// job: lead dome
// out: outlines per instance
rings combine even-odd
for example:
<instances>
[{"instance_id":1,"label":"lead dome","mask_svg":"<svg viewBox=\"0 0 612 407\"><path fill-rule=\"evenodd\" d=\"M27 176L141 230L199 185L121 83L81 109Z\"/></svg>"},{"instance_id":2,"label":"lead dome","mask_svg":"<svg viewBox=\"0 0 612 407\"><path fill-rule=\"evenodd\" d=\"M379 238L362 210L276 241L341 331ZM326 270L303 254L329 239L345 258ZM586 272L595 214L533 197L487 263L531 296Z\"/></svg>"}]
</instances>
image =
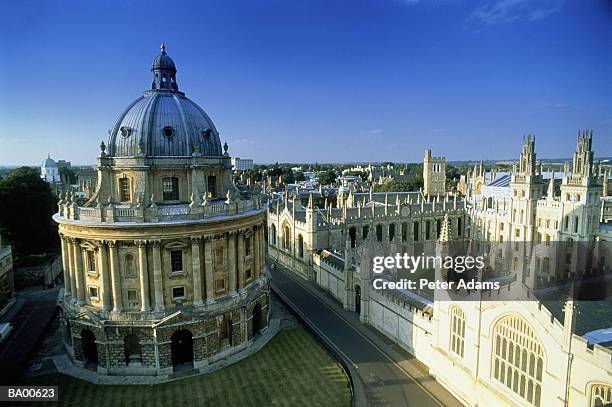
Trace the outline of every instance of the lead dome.
<instances>
[{"instance_id":1,"label":"lead dome","mask_svg":"<svg viewBox=\"0 0 612 407\"><path fill-rule=\"evenodd\" d=\"M174 61L166 53L163 43L161 53L154 59L151 70L153 75L151 89L144 92L144 94L133 102L120 114L110 131L107 148L108 157L187 157L194 154L205 156L222 156L222 147L218 132L210 118L203 109L180 92L176 80L176 67Z\"/></svg>"}]
</instances>

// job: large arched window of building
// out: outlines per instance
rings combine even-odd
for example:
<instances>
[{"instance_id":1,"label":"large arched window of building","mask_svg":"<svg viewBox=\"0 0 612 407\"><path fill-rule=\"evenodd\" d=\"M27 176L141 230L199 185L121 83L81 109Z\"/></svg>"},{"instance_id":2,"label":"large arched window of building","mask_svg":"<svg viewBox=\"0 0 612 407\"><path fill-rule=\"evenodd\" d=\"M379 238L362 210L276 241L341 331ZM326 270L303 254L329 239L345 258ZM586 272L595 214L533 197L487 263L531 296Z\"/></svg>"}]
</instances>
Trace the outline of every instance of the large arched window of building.
<instances>
[{"instance_id":1,"label":"large arched window of building","mask_svg":"<svg viewBox=\"0 0 612 407\"><path fill-rule=\"evenodd\" d=\"M276 245L277 241L276 230L276 226L273 224L272 223L270 230L270 235L271 233L270 240L272 244L272 245Z\"/></svg>"},{"instance_id":2,"label":"large arched window of building","mask_svg":"<svg viewBox=\"0 0 612 407\"><path fill-rule=\"evenodd\" d=\"M465 314L459 306L452 306L450 314L451 327L450 334L450 351L462 357L464 356L465 326Z\"/></svg>"},{"instance_id":3,"label":"large arched window of building","mask_svg":"<svg viewBox=\"0 0 612 407\"><path fill-rule=\"evenodd\" d=\"M164 177L162 180L162 192L164 201L174 201L179 200L179 183L177 177Z\"/></svg>"},{"instance_id":4,"label":"large arched window of building","mask_svg":"<svg viewBox=\"0 0 612 407\"><path fill-rule=\"evenodd\" d=\"M389 225L388 231L389 235L389 241L394 241L395 239L395 225L396 224L392 223L390 224Z\"/></svg>"},{"instance_id":5,"label":"large arched window of building","mask_svg":"<svg viewBox=\"0 0 612 407\"><path fill-rule=\"evenodd\" d=\"M501 319L495 324L493 332L492 364L492 375L494 379L508 388L534 406L540 406L541 398L541 388L544 365L544 355L543 348L535 333L526 321L518 315L509 315Z\"/></svg>"},{"instance_id":6,"label":"large arched window of building","mask_svg":"<svg viewBox=\"0 0 612 407\"><path fill-rule=\"evenodd\" d=\"M290 249L291 247L291 234L290 230L289 225L285 224L283 227L283 248L286 249Z\"/></svg>"},{"instance_id":7,"label":"large arched window of building","mask_svg":"<svg viewBox=\"0 0 612 407\"><path fill-rule=\"evenodd\" d=\"M405 222L404 221L401 225L401 240L402 242L406 242L407 241L408 229L408 224Z\"/></svg>"},{"instance_id":8,"label":"large arched window of building","mask_svg":"<svg viewBox=\"0 0 612 407\"><path fill-rule=\"evenodd\" d=\"M591 393L589 405L591 407L604 407L610 405L612 402L612 386L605 384L594 384L591 389Z\"/></svg>"},{"instance_id":9,"label":"large arched window of building","mask_svg":"<svg viewBox=\"0 0 612 407\"><path fill-rule=\"evenodd\" d=\"M362 231L362 238L363 240L367 239L369 231L369 227L366 225L367 226L363 226Z\"/></svg>"},{"instance_id":10,"label":"large arched window of building","mask_svg":"<svg viewBox=\"0 0 612 407\"><path fill-rule=\"evenodd\" d=\"M298 256L301 258L305 257L304 256L304 244L303 237L300 233L298 236Z\"/></svg>"}]
</instances>

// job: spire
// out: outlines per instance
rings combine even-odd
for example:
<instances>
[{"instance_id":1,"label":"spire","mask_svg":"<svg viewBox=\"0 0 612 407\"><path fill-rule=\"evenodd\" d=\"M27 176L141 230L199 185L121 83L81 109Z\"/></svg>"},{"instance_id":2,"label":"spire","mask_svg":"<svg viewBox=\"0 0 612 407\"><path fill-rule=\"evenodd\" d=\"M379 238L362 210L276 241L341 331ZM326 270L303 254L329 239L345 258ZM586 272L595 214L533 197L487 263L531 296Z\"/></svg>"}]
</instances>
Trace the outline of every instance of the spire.
<instances>
[{"instance_id":1,"label":"spire","mask_svg":"<svg viewBox=\"0 0 612 407\"><path fill-rule=\"evenodd\" d=\"M314 205L313 207L313 196L311 192L309 195L307 207L307 209L313 209Z\"/></svg>"},{"instance_id":2,"label":"spire","mask_svg":"<svg viewBox=\"0 0 612 407\"><path fill-rule=\"evenodd\" d=\"M553 171L551 176L548 188L547 194L548 200L553 200L554 198L554 171Z\"/></svg>"},{"instance_id":3,"label":"spire","mask_svg":"<svg viewBox=\"0 0 612 407\"><path fill-rule=\"evenodd\" d=\"M448 216L448 214L445 214L442 223L442 225L439 238L438 239L439 242L448 242L450 239L450 222Z\"/></svg>"}]
</instances>

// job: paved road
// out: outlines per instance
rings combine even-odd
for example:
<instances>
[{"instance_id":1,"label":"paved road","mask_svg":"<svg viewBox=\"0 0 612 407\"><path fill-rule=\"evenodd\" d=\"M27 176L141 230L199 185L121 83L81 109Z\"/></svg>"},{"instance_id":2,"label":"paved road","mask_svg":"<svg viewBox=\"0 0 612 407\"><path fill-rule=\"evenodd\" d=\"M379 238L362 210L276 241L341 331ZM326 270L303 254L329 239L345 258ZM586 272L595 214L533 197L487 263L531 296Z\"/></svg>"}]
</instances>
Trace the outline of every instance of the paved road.
<instances>
[{"instance_id":1,"label":"paved road","mask_svg":"<svg viewBox=\"0 0 612 407\"><path fill-rule=\"evenodd\" d=\"M338 305L328 299L310 284L280 268L272 271L272 287L281 296L290 302L290 305L300 310L307 321L315 325L325 338L333 343L351 363L357 372L365 389L368 404L372 406L400 406L421 407L462 406L459 402L430 376L426 372L422 364L405 352L402 354L393 349L391 344L375 334L357 320L356 316L351 317Z\"/></svg>"},{"instance_id":2,"label":"paved road","mask_svg":"<svg viewBox=\"0 0 612 407\"><path fill-rule=\"evenodd\" d=\"M48 290L23 294L18 295L17 303L13 306L14 310L10 310L2 319L2 322L10 322L15 326L8 339L0 345L0 384L15 384L32 355L34 350L42 340L46 330L58 311L56 303L59 289L55 288Z\"/></svg>"}]
</instances>

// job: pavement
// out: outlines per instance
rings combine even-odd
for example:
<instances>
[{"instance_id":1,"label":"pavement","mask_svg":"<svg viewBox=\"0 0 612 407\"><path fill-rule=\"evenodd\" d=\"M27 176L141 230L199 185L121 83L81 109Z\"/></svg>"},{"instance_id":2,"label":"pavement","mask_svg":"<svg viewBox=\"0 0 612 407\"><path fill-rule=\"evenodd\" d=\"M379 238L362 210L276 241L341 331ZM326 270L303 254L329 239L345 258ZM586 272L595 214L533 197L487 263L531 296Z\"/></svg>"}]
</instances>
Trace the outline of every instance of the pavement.
<instances>
[{"instance_id":1,"label":"pavement","mask_svg":"<svg viewBox=\"0 0 612 407\"><path fill-rule=\"evenodd\" d=\"M57 300L59 288L44 290L30 291L18 294L16 301L12 308L3 315L0 322L12 322L13 330L7 340L0 344L0 384L14 384L22 373L44 336L48 327L56 317L57 311Z\"/></svg>"},{"instance_id":2,"label":"pavement","mask_svg":"<svg viewBox=\"0 0 612 407\"><path fill-rule=\"evenodd\" d=\"M354 405L420 407L463 406L460 402L430 375L426 366L386 337L360 322L357 314L346 310L328 295L300 277L278 265L276 269L270 271L272 278L272 289L323 342L337 352L344 361L348 364L354 386Z\"/></svg>"}]
</instances>

